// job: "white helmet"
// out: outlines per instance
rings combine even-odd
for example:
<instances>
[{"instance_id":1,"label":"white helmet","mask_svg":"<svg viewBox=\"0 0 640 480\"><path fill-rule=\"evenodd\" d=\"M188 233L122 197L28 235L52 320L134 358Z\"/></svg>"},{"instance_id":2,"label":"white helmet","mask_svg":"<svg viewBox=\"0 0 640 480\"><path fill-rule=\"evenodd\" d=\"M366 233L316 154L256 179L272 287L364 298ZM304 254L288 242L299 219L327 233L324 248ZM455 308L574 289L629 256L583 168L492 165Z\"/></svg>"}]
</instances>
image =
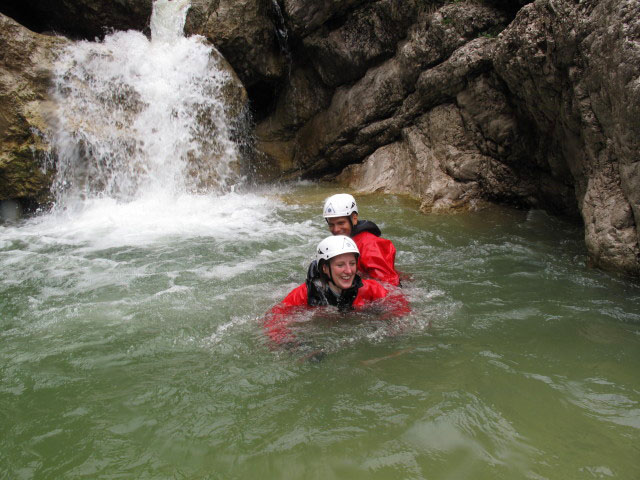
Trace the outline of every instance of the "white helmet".
<instances>
[{"instance_id":1,"label":"white helmet","mask_svg":"<svg viewBox=\"0 0 640 480\"><path fill-rule=\"evenodd\" d=\"M346 253L354 253L358 258L359 254L359 250L354 241L345 235L328 236L318 244L316 258L319 265L321 260L327 261L336 256Z\"/></svg>"},{"instance_id":2,"label":"white helmet","mask_svg":"<svg viewBox=\"0 0 640 480\"><path fill-rule=\"evenodd\" d=\"M356 202L353 196L349 194L335 194L325 200L323 212L324 218L341 217L350 216L353 212L358 213L358 210Z\"/></svg>"}]
</instances>

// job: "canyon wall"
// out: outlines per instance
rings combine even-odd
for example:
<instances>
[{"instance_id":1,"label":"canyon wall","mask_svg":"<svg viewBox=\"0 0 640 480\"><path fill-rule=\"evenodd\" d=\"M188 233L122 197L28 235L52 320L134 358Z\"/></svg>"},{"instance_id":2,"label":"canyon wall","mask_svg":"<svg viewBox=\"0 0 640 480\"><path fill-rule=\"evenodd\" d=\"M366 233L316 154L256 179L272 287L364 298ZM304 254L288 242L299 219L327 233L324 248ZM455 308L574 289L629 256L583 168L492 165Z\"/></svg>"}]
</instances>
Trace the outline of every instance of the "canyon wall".
<instances>
[{"instance_id":1,"label":"canyon wall","mask_svg":"<svg viewBox=\"0 0 640 480\"><path fill-rule=\"evenodd\" d=\"M422 211L447 213L475 208L487 201L544 209L558 215L581 216L585 226L585 243L593 265L640 276L640 135L640 3L635 0L440 1L398 0L193 0L184 32L204 36L222 52L247 88L253 107L256 146L255 171L266 180L305 178L335 179L357 191L403 193L420 199ZM31 29L60 31L73 38L97 36L111 28L147 28L151 1L134 0L104 6L88 0L73 3L7 0L3 13L12 14ZM14 129L24 128L16 118L3 115ZM18 73L24 66L7 66L3 57L0 67ZM0 95L17 96L4 83ZM46 15L55 3L57 16Z\"/></svg>"}]
</instances>

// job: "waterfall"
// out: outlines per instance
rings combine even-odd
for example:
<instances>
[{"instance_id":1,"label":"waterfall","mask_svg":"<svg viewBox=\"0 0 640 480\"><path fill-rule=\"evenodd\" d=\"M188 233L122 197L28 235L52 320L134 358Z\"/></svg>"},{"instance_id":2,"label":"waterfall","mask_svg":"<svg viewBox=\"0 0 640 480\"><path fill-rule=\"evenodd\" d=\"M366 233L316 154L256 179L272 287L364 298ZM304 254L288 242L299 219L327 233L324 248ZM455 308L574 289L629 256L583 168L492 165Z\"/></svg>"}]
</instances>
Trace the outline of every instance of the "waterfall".
<instances>
[{"instance_id":1,"label":"waterfall","mask_svg":"<svg viewBox=\"0 0 640 480\"><path fill-rule=\"evenodd\" d=\"M150 23L151 36L154 41L168 43L179 41L183 36L183 30L186 19L187 12L190 7L190 0L155 0Z\"/></svg>"},{"instance_id":2,"label":"waterfall","mask_svg":"<svg viewBox=\"0 0 640 480\"><path fill-rule=\"evenodd\" d=\"M291 74L291 67L292 61L291 52L289 46L289 42L288 33L285 20L280 6L277 0L272 0L272 9L275 15L275 31L280 49L287 61L288 73Z\"/></svg>"},{"instance_id":3,"label":"waterfall","mask_svg":"<svg viewBox=\"0 0 640 480\"><path fill-rule=\"evenodd\" d=\"M200 36L183 36L183 29L189 5L189 0L155 0L151 23L151 41L137 31L115 32L100 42L83 41L72 44L59 56L54 73L53 98L57 107L52 123L51 133L56 169L53 191L57 206L67 207L90 199L107 198L126 203L153 195L169 199L183 195L229 192L241 181L239 144L234 140L238 135L237 122L231 117L225 97L231 90L231 74L221 67L221 55Z\"/></svg>"}]
</instances>

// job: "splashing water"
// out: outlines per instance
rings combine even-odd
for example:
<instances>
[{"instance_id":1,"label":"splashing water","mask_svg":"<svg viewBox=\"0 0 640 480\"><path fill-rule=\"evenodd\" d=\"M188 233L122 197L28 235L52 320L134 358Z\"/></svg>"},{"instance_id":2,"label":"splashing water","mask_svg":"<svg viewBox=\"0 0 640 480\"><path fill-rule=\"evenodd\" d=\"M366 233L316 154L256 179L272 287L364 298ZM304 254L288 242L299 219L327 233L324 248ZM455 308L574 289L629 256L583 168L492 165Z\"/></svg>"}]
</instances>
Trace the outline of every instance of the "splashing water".
<instances>
[{"instance_id":1,"label":"splashing water","mask_svg":"<svg viewBox=\"0 0 640 480\"><path fill-rule=\"evenodd\" d=\"M542 213L495 209L457 216L421 215L416 202L389 195L359 196L364 218L374 219L399 250L396 261L413 313L391 329L373 314L353 315L313 312L299 323L300 338L329 352L320 365L299 361L298 352L270 350L259 319L302 280L316 244L328 233L321 215L322 201L336 190L312 184L231 191L238 177L232 166L240 158L220 94L229 78L216 67L215 51L197 38L183 38L180 32L188 4L183 0L155 2L152 43L137 32L119 32L98 43L83 42L68 49L60 59L56 88L60 109L55 137L60 164L56 186L57 206L52 213L0 226L0 408L2 412L0 478L317 478L381 479L394 478L639 478L640 412L640 286L584 267L583 230Z\"/></svg>"},{"instance_id":2,"label":"splashing water","mask_svg":"<svg viewBox=\"0 0 640 480\"><path fill-rule=\"evenodd\" d=\"M305 346L296 351L272 350L261 328L260 317L302 280L315 246L327 232L321 214L322 200L335 191L308 184L286 190L185 197L154 214L141 200L122 204L97 198L71 221L49 215L0 229L0 405L2 412L0 478L212 478L341 478L358 479L418 478L528 479L639 478L638 447L640 443L640 287L584 267L581 229L540 213L498 210L449 217L419 214L417 203L386 195L358 197L359 205L397 245L397 265L413 312L392 330L373 315L312 311L295 326ZM301 357L321 345L328 354L321 363L301 362Z\"/></svg>"},{"instance_id":3,"label":"splashing water","mask_svg":"<svg viewBox=\"0 0 640 480\"><path fill-rule=\"evenodd\" d=\"M187 12L190 7L190 0L155 0L150 24L152 40L156 41L168 43L177 41L183 37L182 31L185 23Z\"/></svg>"},{"instance_id":4,"label":"splashing water","mask_svg":"<svg viewBox=\"0 0 640 480\"><path fill-rule=\"evenodd\" d=\"M56 64L53 95L58 107L52 135L54 149L57 154L57 174L53 188L57 207L68 208L92 198L108 198L129 202L147 197L158 197L163 204L183 194L231 191L240 180L239 167L240 156L238 144L234 140L238 126L229 113L224 96L233 88L231 74L222 68L220 54L199 36L185 38L182 32L189 4L187 0L157 0L151 20L152 41L137 31L115 32L99 43L81 42L73 44L64 51Z\"/></svg>"}]
</instances>

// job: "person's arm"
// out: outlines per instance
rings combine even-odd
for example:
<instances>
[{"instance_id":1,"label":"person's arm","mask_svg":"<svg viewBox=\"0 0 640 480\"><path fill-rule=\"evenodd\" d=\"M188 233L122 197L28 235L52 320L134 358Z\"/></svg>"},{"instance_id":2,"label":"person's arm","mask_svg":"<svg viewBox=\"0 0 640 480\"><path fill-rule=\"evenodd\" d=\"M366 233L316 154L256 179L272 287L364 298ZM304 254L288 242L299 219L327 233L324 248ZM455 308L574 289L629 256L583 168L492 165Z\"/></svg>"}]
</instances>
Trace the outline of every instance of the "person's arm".
<instances>
[{"instance_id":1,"label":"person's arm","mask_svg":"<svg viewBox=\"0 0 640 480\"><path fill-rule=\"evenodd\" d=\"M296 341L294 336L289 327L289 325L295 318L296 311L302 310L307 308L307 289L306 284L302 284L293 290L278 304L272 308L263 320L263 326L268 337L274 342L279 345L284 345Z\"/></svg>"},{"instance_id":2,"label":"person's arm","mask_svg":"<svg viewBox=\"0 0 640 480\"><path fill-rule=\"evenodd\" d=\"M363 280L364 289L362 293L363 297L361 303L378 301L384 310L383 318L397 317L406 315L410 313L411 309L405 295L396 288L390 291L383 287L377 280L368 280Z\"/></svg>"},{"instance_id":3,"label":"person's arm","mask_svg":"<svg viewBox=\"0 0 640 480\"><path fill-rule=\"evenodd\" d=\"M412 312L409 304L404 294L398 291L394 291L385 297L382 302L385 307L385 309L390 315L395 317L404 316Z\"/></svg>"},{"instance_id":4,"label":"person's arm","mask_svg":"<svg viewBox=\"0 0 640 480\"><path fill-rule=\"evenodd\" d=\"M369 277L389 284L395 286L400 284L399 276L394 267L396 250L392 243L387 240L372 235L359 245L360 252L359 265L364 274Z\"/></svg>"},{"instance_id":5,"label":"person's arm","mask_svg":"<svg viewBox=\"0 0 640 480\"><path fill-rule=\"evenodd\" d=\"M301 341L293 334L290 325L296 318L296 314L308 308L307 299L307 288L305 283L292 291L287 296L282 302L272 308L269 313L265 316L263 324L267 335L274 344L287 350L299 356L298 361L320 362L326 355L323 349L307 342Z\"/></svg>"}]
</instances>

